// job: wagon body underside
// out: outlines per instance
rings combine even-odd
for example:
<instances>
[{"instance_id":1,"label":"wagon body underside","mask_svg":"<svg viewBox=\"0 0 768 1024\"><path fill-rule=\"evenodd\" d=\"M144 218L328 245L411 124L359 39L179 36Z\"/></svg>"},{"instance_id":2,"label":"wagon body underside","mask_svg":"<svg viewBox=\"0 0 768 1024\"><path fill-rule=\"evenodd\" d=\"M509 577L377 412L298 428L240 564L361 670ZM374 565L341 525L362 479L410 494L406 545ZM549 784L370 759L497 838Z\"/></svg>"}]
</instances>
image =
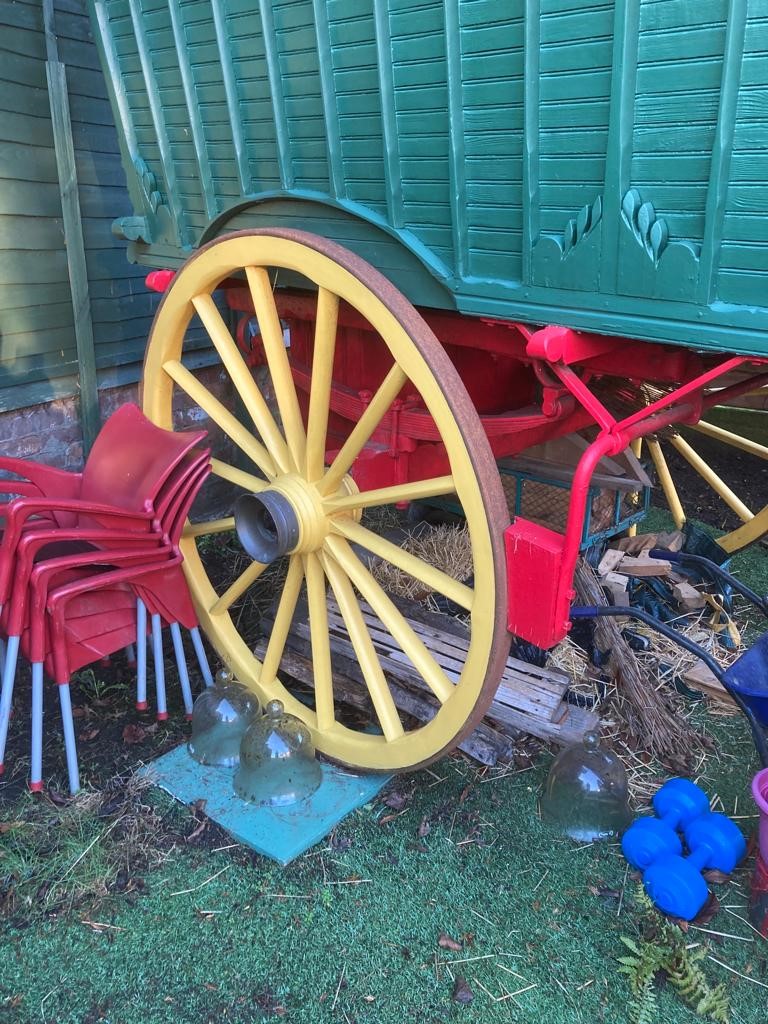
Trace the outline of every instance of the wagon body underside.
<instances>
[{"instance_id":1,"label":"wagon body underside","mask_svg":"<svg viewBox=\"0 0 768 1024\"><path fill-rule=\"evenodd\" d=\"M520 507L510 509L514 521L505 534L510 632L545 649L561 641L570 628L569 609L573 598L572 579L590 508L590 484L602 458L626 451L632 442L679 424L698 423L712 407L768 386L768 359L693 353L689 349L587 334L556 326L534 330L507 321L471 320L452 314L425 310L426 319L461 376L496 461L534 450L540 445L582 432L592 440L574 462L564 523L556 530L520 516ZM419 396L405 388L393 404L353 466L353 477L363 491L406 484L450 472L450 455ZM325 461L330 465L383 380L391 360L385 345L354 310L340 307ZM291 367L303 415L307 419L314 361L313 342L317 307L315 295L287 290L276 294L277 310L290 335ZM241 317L236 336L251 369L267 363L249 290L233 280L224 290L228 306ZM637 365L644 366L643 380L654 381L650 390L635 382ZM768 507L757 516L768 527ZM617 514L614 522L623 529L628 524ZM643 518L637 491L637 519Z\"/></svg>"},{"instance_id":2,"label":"wagon body underside","mask_svg":"<svg viewBox=\"0 0 768 1024\"><path fill-rule=\"evenodd\" d=\"M579 2L567 0L426 0L417 6L400 0L289 0L90 0L114 104L136 213L115 226L131 243L131 257L148 266L176 267L201 242L231 228L276 226L304 229L339 242L375 264L416 305L532 323L556 323L600 333L733 352L765 354L768 319L765 296L768 262L762 182L768 178L768 61L764 54L766 0Z\"/></svg>"}]
</instances>

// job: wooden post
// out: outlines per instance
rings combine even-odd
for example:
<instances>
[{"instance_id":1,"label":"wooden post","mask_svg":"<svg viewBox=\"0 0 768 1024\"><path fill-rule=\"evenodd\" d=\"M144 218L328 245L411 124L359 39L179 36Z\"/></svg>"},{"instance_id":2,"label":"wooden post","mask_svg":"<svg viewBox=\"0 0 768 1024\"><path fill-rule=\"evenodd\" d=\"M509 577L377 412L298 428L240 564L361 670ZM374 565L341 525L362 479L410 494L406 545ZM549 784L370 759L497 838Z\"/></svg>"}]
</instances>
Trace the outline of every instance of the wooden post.
<instances>
[{"instance_id":1,"label":"wooden post","mask_svg":"<svg viewBox=\"0 0 768 1024\"><path fill-rule=\"evenodd\" d=\"M54 23L54 0L43 0L43 15L47 53L46 72L62 211L68 270L72 299L75 335L79 367L80 412L84 452L89 452L100 426L100 419L95 361L95 351L83 233L65 67L58 59L58 49Z\"/></svg>"}]
</instances>

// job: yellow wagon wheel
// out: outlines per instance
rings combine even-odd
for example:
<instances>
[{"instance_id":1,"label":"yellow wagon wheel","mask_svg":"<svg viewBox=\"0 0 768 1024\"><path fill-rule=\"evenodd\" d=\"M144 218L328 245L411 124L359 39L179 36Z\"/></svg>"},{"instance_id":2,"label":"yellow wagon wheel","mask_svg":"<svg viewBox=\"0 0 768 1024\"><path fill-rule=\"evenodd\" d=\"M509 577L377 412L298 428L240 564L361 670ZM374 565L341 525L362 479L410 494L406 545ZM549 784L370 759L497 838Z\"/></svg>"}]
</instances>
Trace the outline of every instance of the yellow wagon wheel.
<instances>
[{"instance_id":1,"label":"yellow wagon wheel","mask_svg":"<svg viewBox=\"0 0 768 1024\"><path fill-rule=\"evenodd\" d=\"M503 534L508 514L495 462L471 400L439 342L410 303L372 267L343 248L301 231L262 230L231 233L200 249L179 271L158 309L149 340L143 379L144 410L155 423L171 429L173 392L178 389L199 405L259 470L253 473L215 459L212 472L232 485L241 530L262 553L233 580L214 586L197 551L196 538L232 528L232 518L195 524L182 542L187 577L202 625L213 645L236 674L265 698L278 698L310 727L319 751L344 764L375 770L399 770L427 763L456 745L477 724L493 698L508 652ZM348 472L405 385L417 394L434 421L448 457L448 474L360 493ZM459 581L367 527L362 511L441 495L460 503L467 523L474 584ZM362 315L390 352L391 366L329 467L324 462L340 301ZM456 672L445 668L386 592L361 549L397 568L463 609L470 632L466 661ZM287 272L318 291L308 412L302 416L273 291L273 281ZM239 276L250 291L279 414L275 416L245 363L212 295L221 281ZM377 732L342 723L335 698L328 624L328 601L332 595L342 616L375 713ZM281 558L287 564L263 661L256 659L241 633L233 607L264 573L266 561ZM246 426L183 365L182 352L186 333L196 313L251 421ZM436 713L429 723L411 728L396 707L373 636L382 637L415 667ZM314 678L314 709L306 708L280 682L280 668L292 619L302 594L308 610Z\"/></svg>"},{"instance_id":2,"label":"yellow wagon wheel","mask_svg":"<svg viewBox=\"0 0 768 1024\"><path fill-rule=\"evenodd\" d=\"M768 494L768 445L703 419L684 432L673 431L643 440L655 468L658 481L676 525L679 529L694 512L687 507L685 485L678 487L670 453L676 453L678 465L681 458L697 474L706 490L713 497L713 505L729 515L730 523L740 520L740 525L730 525L717 541L727 552L734 553L768 535L768 504L751 508L742 494L745 484L763 480L762 488L752 486L751 490ZM721 446L721 451L734 454L728 465L722 457L713 458L714 445ZM641 444L636 442L633 446L636 455L641 451ZM755 410L754 416L766 415ZM705 439L702 443L694 435Z\"/></svg>"}]
</instances>

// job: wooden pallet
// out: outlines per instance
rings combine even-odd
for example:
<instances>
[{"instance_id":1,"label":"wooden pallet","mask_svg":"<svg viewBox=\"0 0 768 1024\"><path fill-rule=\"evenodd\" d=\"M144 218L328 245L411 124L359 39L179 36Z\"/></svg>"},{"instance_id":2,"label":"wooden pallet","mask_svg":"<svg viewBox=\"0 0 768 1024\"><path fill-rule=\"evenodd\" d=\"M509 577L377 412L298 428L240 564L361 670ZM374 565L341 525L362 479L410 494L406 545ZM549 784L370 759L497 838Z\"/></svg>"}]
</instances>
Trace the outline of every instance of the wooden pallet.
<instances>
[{"instance_id":1,"label":"wooden pallet","mask_svg":"<svg viewBox=\"0 0 768 1024\"><path fill-rule=\"evenodd\" d=\"M592 712L569 704L564 698L572 680L564 671L538 667L511 657L507 661L496 695L483 723L459 748L487 765L511 756L516 736L525 733L562 744L580 741L586 732L597 727L599 718ZM361 604L362 613L388 682L397 708L423 721L431 720L437 709L437 702L417 671L370 608ZM424 611L422 607L404 602L403 610L411 627L423 641L450 680L458 680L465 662L469 641L466 629L453 618ZM366 687L355 652L339 609L329 597L328 622L334 669L334 692L336 699L362 709L369 707ZM310 630L304 609L299 608L294 619L280 669L310 687L313 682ZM256 657L263 657L265 646L262 642L255 650Z\"/></svg>"}]
</instances>

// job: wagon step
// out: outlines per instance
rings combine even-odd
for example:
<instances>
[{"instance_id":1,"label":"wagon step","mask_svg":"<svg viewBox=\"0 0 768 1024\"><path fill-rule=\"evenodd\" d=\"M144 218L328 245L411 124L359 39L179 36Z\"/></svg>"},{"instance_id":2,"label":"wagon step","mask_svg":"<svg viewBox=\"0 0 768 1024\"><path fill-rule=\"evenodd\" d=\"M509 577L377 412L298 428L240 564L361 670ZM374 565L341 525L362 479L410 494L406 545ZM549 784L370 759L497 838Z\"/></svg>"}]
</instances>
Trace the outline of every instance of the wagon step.
<instances>
[{"instance_id":1,"label":"wagon step","mask_svg":"<svg viewBox=\"0 0 768 1024\"><path fill-rule=\"evenodd\" d=\"M563 671L543 668L509 657L497 693L481 727L460 748L487 765L510 755L512 747L510 738L525 733L562 744L576 742L597 725L598 717L592 712L569 704L564 698L573 680ZM377 654L389 681L393 698L398 708L424 722L434 715L436 702L420 675L407 657L395 644L376 616L364 603L361 610ZM411 602L403 602L407 620L449 678L457 680L465 662L468 642L461 624L447 616L426 612ZM337 698L358 707L367 706L364 680L344 622L338 607L328 599L328 624L334 663L334 687ZM283 670L305 684L312 685L310 630L305 609L299 607L291 628L282 665ZM263 654L263 645L254 652L258 658Z\"/></svg>"}]
</instances>

